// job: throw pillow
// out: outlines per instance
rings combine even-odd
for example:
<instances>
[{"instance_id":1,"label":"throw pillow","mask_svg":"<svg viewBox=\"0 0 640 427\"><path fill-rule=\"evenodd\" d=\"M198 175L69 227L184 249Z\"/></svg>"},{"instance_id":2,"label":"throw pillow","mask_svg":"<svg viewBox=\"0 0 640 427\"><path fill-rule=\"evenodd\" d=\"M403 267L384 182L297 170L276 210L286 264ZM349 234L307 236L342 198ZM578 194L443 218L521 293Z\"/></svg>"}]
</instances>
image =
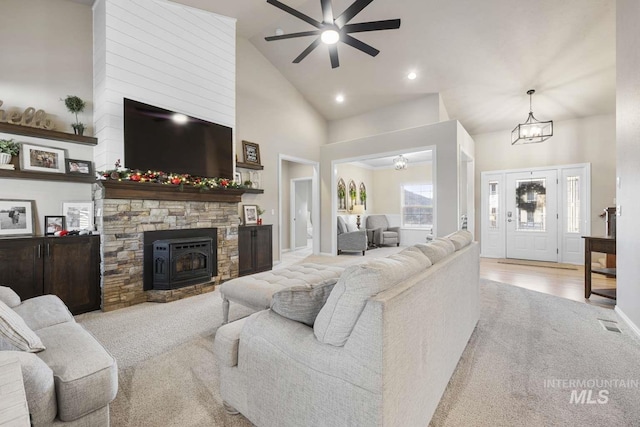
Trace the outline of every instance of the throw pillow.
<instances>
[{"instance_id":1,"label":"throw pillow","mask_svg":"<svg viewBox=\"0 0 640 427\"><path fill-rule=\"evenodd\" d=\"M317 316L320 311L325 304L337 280L333 280L314 286L307 285L295 286L281 290L272 295L271 310L286 318L303 323L309 326L313 326Z\"/></svg>"},{"instance_id":2,"label":"throw pillow","mask_svg":"<svg viewBox=\"0 0 640 427\"><path fill-rule=\"evenodd\" d=\"M30 329L19 315L9 307L4 302L0 301L0 335L4 336L11 344L21 350L35 353L46 349L39 337Z\"/></svg>"},{"instance_id":3,"label":"throw pillow","mask_svg":"<svg viewBox=\"0 0 640 427\"><path fill-rule=\"evenodd\" d=\"M406 254L397 254L392 257L375 259L365 263L350 267L344 271L317 317L314 326L314 334L320 342L336 346L343 346L348 339L369 298L394 286L403 280L424 270L424 259L418 260L415 256Z\"/></svg>"},{"instance_id":4,"label":"throw pillow","mask_svg":"<svg viewBox=\"0 0 640 427\"><path fill-rule=\"evenodd\" d=\"M353 232L358 231L357 225L355 224L350 223L346 223L348 233L349 232Z\"/></svg>"},{"instance_id":5,"label":"throw pillow","mask_svg":"<svg viewBox=\"0 0 640 427\"><path fill-rule=\"evenodd\" d=\"M0 286L0 301L4 302L8 306L12 308L17 306L21 304L21 300L19 296L10 288L5 286Z\"/></svg>"}]
</instances>

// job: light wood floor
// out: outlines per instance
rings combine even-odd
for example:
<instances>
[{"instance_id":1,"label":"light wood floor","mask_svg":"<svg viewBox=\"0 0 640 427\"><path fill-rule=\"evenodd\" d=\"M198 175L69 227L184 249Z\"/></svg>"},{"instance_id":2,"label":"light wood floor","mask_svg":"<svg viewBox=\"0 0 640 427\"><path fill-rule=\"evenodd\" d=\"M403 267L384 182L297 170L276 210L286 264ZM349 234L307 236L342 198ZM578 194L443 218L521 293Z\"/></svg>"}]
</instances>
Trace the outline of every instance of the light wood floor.
<instances>
[{"instance_id":1,"label":"light wood floor","mask_svg":"<svg viewBox=\"0 0 640 427\"><path fill-rule=\"evenodd\" d=\"M584 299L584 270L583 266L577 266L579 270L569 270L552 268L504 264L499 263L497 259L481 258L480 267L480 277L487 279L517 286L544 293L577 301L613 309L616 301L594 295L588 299ZM592 274L592 288L615 288L616 280L612 278L607 278L601 275Z\"/></svg>"}]
</instances>

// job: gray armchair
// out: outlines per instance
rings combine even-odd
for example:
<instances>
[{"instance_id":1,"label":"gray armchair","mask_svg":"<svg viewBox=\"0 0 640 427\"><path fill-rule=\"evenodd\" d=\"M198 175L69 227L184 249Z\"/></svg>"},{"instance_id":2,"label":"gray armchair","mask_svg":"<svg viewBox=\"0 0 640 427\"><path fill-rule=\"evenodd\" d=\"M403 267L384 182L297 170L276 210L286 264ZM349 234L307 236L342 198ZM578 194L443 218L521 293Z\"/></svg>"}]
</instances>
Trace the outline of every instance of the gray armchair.
<instances>
[{"instance_id":1,"label":"gray armchair","mask_svg":"<svg viewBox=\"0 0 640 427\"><path fill-rule=\"evenodd\" d=\"M389 245L394 245L399 246L400 242L400 227L390 227L386 215L369 215L366 219L366 229L370 239L376 246Z\"/></svg>"},{"instance_id":2,"label":"gray armchair","mask_svg":"<svg viewBox=\"0 0 640 427\"><path fill-rule=\"evenodd\" d=\"M368 243L366 230L348 231L347 225L342 217L338 217L337 245L338 255L339 255L344 251L354 251L361 252L364 257Z\"/></svg>"}]
</instances>

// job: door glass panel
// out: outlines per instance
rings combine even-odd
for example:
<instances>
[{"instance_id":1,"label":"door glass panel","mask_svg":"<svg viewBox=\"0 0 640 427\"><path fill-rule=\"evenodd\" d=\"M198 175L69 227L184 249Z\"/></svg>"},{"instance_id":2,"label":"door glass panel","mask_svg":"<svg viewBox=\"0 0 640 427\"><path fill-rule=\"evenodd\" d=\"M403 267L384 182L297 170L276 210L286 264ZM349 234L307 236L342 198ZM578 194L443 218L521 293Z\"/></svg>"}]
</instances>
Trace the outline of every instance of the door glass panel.
<instances>
[{"instance_id":1,"label":"door glass panel","mask_svg":"<svg viewBox=\"0 0 640 427\"><path fill-rule=\"evenodd\" d=\"M529 180L516 180L516 230L521 231L546 231L546 178Z\"/></svg>"},{"instance_id":2,"label":"door glass panel","mask_svg":"<svg viewBox=\"0 0 640 427\"><path fill-rule=\"evenodd\" d=\"M494 230L499 228L498 224L499 216L499 202L498 181L490 181L489 184L489 229Z\"/></svg>"},{"instance_id":3,"label":"door glass panel","mask_svg":"<svg viewBox=\"0 0 640 427\"><path fill-rule=\"evenodd\" d=\"M580 176L572 176L567 178L567 233L580 233Z\"/></svg>"}]
</instances>

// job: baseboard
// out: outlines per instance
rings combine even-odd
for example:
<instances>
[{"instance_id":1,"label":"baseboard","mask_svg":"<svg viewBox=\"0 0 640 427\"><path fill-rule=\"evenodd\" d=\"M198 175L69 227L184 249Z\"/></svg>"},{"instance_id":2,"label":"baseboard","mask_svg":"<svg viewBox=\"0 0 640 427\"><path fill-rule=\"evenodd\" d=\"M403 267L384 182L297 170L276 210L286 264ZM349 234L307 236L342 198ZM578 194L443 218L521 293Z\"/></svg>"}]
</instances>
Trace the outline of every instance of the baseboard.
<instances>
[{"instance_id":1,"label":"baseboard","mask_svg":"<svg viewBox=\"0 0 640 427\"><path fill-rule=\"evenodd\" d=\"M319 255L324 256L335 256L335 254L323 252L320 252Z\"/></svg>"},{"instance_id":2,"label":"baseboard","mask_svg":"<svg viewBox=\"0 0 640 427\"><path fill-rule=\"evenodd\" d=\"M636 325L634 323L619 307L620 306L616 305L615 310L618 314L639 338L640 338L640 328Z\"/></svg>"}]
</instances>

